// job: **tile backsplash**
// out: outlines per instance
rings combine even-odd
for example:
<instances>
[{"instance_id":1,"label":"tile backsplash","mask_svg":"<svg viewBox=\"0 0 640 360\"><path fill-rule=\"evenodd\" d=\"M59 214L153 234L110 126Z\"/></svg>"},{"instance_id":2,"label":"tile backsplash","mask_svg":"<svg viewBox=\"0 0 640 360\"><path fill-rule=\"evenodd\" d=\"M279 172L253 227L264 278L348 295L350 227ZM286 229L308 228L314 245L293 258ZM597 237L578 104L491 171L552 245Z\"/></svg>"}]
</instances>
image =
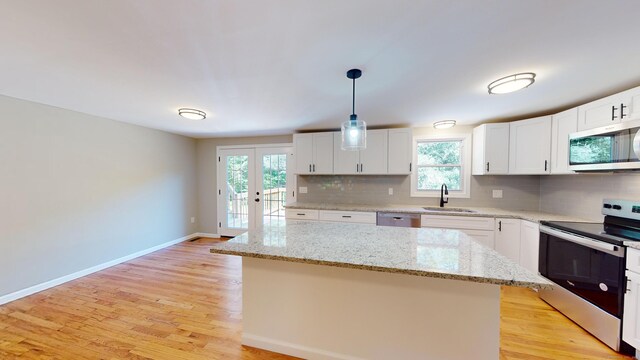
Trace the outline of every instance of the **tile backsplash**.
<instances>
[{"instance_id":1,"label":"tile backsplash","mask_svg":"<svg viewBox=\"0 0 640 360\"><path fill-rule=\"evenodd\" d=\"M420 197L410 197L411 182L409 176L325 176L314 175L310 176L298 176L298 188L307 186L308 194L298 193L297 202L357 204L371 204L375 205L394 204L437 206L440 198ZM540 176L471 176L471 198L450 198L448 206L498 207L510 210L538 210L540 206L539 194L540 186ZM503 198L492 198L492 190L503 190ZM393 188L393 195L389 195L388 188Z\"/></svg>"}]
</instances>

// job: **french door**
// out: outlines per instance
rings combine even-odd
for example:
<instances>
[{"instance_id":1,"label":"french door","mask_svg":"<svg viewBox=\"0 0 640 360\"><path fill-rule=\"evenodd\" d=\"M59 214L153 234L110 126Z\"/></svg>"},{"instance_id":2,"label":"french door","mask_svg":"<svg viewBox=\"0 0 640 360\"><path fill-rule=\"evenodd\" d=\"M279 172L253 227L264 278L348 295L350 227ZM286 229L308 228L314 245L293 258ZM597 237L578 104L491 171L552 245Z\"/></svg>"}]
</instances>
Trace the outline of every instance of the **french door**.
<instances>
[{"instance_id":1,"label":"french door","mask_svg":"<svg viewBox=\"0 0 640 360\"><path fill-rule=\"evenodd\" d=\"M295 201L295 178L293 174L293 148L288 146L276 147L257 147L218 149L218 214L219 236L236 236L244 232L263 226L274 226L284 223L285 219L284 205Z\"/></svg>"}]
</instances>

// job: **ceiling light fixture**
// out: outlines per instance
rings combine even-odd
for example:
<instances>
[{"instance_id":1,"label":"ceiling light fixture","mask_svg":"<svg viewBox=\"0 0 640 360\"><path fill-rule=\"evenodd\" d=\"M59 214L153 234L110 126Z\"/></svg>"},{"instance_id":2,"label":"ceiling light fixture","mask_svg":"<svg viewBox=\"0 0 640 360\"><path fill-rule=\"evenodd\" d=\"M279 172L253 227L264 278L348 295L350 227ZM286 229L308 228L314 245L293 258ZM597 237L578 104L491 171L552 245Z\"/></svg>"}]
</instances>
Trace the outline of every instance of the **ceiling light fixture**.
<instances>
[{"instance_id":1,"label":"ceiling light fixture","mask_svg":"<svg viewBox=\"0 0 640 360\"><path fill-rule=\"evenodd\" d=\"M433 127L436 129L445 129L454 127L456 124L456 120L444 120L442 121L438 121L433 123Z\"/></svg>"},{"instance_id":2,"label":"ceiling light fixture","mask_svg":"<svg viewBox=\"0 0 640 360\"><path fill-rule=\"evenodd\" d=\"M523 89L529 86L535 82L536 73L526 72L507 76L492 82L488 85L488 90L489 94L502 94L514 92L518 90Z\"/></svg>"},{"instance_id":3,"label":"ceiling light fixture","mask_svg":"<svg viewBox=\"0 0 640 360\"><path fill-rule=\"evenodd\" d=\"M355 151L366 149L366 123L363 121L358 119L355 113L355 80L362 76L362 71L358 69L351 69L346 74L348 78L353 80L352 95L352 113L350 116L350 120L344 122L341 127L341 132L342 138L341 149Z\"/></svg>"},{"instance_id":4,"label":"ceiling light fixture","mask_svg":"<svg viewBox=\"0 0 640 360\"><path fill-rule=\"evenodd\" d=\"M203 111L195 109L189 108L182 108L178 109L178 114L183 117L188 119L195 120L202 120L206 118L206 113Z\"/></svg>"}]
</instances>

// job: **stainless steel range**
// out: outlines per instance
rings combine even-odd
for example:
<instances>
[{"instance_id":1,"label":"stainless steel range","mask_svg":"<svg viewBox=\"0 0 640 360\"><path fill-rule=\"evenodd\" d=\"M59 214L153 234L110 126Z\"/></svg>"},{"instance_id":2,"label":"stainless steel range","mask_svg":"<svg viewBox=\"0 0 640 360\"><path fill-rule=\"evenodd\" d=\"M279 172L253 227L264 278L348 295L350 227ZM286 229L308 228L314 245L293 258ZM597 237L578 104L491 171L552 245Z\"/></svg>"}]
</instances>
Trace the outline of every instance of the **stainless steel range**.
<instances>
[{"instance_id":1,"label":"stainless steel range","mask_svg":"<svg viewBox=\"0 0 640 360\"><path fill-rule=\"evenodd\" d=\"M602 213L605 217L603 223L559 222L542 222L540 228L540 241L539 268L540 274L556 284L553 290L540 290L541 298L612 348L623 353L633 354L636 350L622 340L622 326L624 294L626 290L625 271L626 241L640 241L640 202L603 199Z\"/></svg>"}]
</instances>

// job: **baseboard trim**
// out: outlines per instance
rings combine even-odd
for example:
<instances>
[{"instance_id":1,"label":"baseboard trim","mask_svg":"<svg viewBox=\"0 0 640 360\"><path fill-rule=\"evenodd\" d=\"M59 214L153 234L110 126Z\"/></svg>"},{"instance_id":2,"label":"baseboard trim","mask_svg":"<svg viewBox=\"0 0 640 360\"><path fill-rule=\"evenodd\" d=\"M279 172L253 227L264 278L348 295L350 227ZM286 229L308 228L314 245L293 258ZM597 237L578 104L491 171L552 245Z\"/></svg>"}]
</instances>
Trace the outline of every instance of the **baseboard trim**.
<instances>
[{"instance_id":1,"label":"baseboard trim","mask_svg":"<svg viewBox=\"0 0 640 360\"><path fill-rule=\"evenodd\" d=\"M307 359L328 360L364 360L361 358L355 357L343 354L336 353L320 349L308 347L301 345L250 334L246 333L242 333L242 344L248 346L271 351L279 353Z\"/></svg>"},{"instance_id":2,"label":"baseboard trim","mask_svg":"<svg viewBox=\"0 0 640 360\"><path fill-rule=\"evenodd\" d=\"M201 237L214 238L218 238L220 237L219 234L207 233L196 233L197 236Z\"/></svg>"},{"instance_id":3,"label":"baseboard trim","mask_svg":"<svg viewBox=\"0 0 640 360\"><path fill-rule=\"evenodd\" d=\"M142 250L132 254L122 257L70 274L54 279L5 295L0 296L0 305L8 303L33 294L56 286L76 279L90 274L145 255L190 239L200 236L199 233L195 233L146 249Z\"/></svg>"}]
</instances>

